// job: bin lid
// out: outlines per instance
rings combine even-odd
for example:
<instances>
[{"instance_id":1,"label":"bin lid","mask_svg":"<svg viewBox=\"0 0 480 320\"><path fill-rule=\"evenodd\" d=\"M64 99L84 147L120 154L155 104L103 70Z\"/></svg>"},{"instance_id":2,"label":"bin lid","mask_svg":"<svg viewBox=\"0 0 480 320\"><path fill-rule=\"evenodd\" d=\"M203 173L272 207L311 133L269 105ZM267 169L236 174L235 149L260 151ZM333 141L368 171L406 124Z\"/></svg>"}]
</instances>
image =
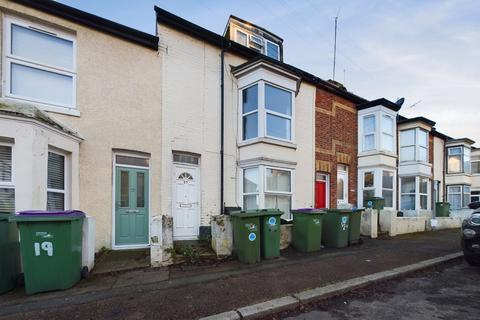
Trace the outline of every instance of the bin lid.
<instances>
[{"instance_id":1,"label":"bin lid","mask_svg":"<svg viewBox=\"0 0 480 320\"><path fill-rule=\"evenodd\" d=\"M59 211L51 210L53 211L43 210L28 210L24 211L21 211L16 214L10 218L10 220L19 222L26 221L44 221L46 220L51 221L55 221L76 220L86 217L85 213L79 210L71 210Z\"/></svg>"},{"instance_id":2,"label":"bin lid","mask_svg":"<svg viewBox=\"0 0 480 320\"><path fill-rule=\"evenodd\" d=\"M328 209L327 208L326 213L343 213L341 214L349 213L353 213L357 211L358 210L350 209Z\"/></svg>"},{"instance_id":3,"label":"bin lid","mask_svg":"<svg viewBox=\"0 0 480 320\"><path fill-rule=\"evenodd\" d=\"M250 217L254 217L268 215L281 215L284 213L283 212L277 209L256 209L252 210L245 210L233 212L229 215L236 217L246 217L244 218Z\"/></svg>"},{"instance_id":4,"label":"bin lid","mask_svg":"<svg viewBox=\"0 0 480 320\"><path fill-rule=\"evenodd\" d=\"M301 208L297 209L292 209L291 212L293 214L323 214L325 213L325 209L311 208Z\"/></svg>"}]
</instances>

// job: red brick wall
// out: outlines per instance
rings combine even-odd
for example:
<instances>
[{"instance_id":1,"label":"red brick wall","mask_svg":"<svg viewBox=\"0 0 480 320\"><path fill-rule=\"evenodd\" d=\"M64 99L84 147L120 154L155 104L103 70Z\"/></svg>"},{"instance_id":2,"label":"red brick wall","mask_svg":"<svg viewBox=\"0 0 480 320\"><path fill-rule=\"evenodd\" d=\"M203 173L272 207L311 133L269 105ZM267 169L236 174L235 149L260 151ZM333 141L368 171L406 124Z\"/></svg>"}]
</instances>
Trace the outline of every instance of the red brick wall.
<instances>
[{"instance_id":1,"label":"red brick wall","mask_svg":"<svg viewBox=\"0 0 480 320\"><path fill-rule=\"evenodd\" d=\"M315 118L316 132L316 171L330 174L330 207L335 209L337 198L337 164L343 164L348 165L349 185L348 184L349 194L349 203L356 205L357 201L357 112L355 104L343 98L317 87L315 107L316 106Z\"/></svg>"}]
</instances>

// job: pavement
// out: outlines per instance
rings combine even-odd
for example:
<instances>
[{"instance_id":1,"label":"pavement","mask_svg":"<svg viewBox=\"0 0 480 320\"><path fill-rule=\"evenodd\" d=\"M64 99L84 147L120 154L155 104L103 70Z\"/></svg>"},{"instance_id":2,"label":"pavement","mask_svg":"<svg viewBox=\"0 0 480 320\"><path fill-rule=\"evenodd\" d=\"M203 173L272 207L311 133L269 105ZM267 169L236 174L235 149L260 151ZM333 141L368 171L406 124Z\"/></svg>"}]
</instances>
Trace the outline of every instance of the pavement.
<instances>
[{"instance_id":1,"label":"pavement","mask_svg":"<svg viewBox=\"0 0 480 320\"><path fill-rule=\"evenodd\" d=\"M277 315L266 319L310 320L319 319L328 320L355 319L361 320L408 319L428 320L433 319L455 319L470 320L479 319L479 311L480 291L478 287L480 280L480 268L468 266L464 261L457 261L431 270L397 280L384 283L343 295L309 308L302 313Z\"/></svg>"},{"instance_id":2,"label":"pavement","mask_svg":"<svg viewBox=\"0 0 480 320\"><path fill-rule=\"evenodd\" d=\"M0 319L183 319L194 319L235 309L298 292L380 272L455 253L460 250L458 229L406 235L382 239L366 239L363 244L341 249L323 249L320 253L303 254L290 250L282 251L282 258L251 265L244 265L236 261L229 261L211 266L191 266L138 270L130 272L95 277L82 281L74 288L61 292L56 292L27 296L18 290L0 297Z\"/></svg>"}]
</instances>

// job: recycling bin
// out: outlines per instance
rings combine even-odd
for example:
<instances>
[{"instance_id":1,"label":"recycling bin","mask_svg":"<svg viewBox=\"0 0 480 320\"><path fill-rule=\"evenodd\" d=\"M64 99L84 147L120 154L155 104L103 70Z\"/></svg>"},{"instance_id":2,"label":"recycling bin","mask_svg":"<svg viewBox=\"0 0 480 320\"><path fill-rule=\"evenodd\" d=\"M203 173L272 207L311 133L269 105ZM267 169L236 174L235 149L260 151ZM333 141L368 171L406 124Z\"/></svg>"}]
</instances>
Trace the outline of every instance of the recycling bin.
<instances>
[{"instance_id":1,"label":"recycling bin","mask_svg":"<svg viewBox=\"0 0 480 320\"><path fill-rule=\"evenodd\" d=\"M354 244L358 244L360 241L360 239L361 215L364 209L355 209L351 211L349 221L349 231L348 244L350 245Z\"/></svg>"},{"instance_id":2,"label":"recycling bin","mask_svg":"<svg viewBox=\"0 0 480 320\"><path fill-rule=\"evenodd\" d=\"M448 202L436 202L435 207L435 216L438 217L449 217L450 209L450 203Z\"/></svg>"},{"instance_id":3,"label":"recycling bin","mask_svg":"<svg viewBox=\"0 0 480 320\"><path fill-rule=\"evenodd\" d=\"M0 294L7 292L15 288L20 272L20 255L19 248L18 231L15 223L9 221L10 214L4 214L0 213Z\"/></svg>"},{"instance_id":4,"label":"recycling bin","mask_svg":"<svg viewBox=\"0 0 480 320\"><path fill-rule=\"evenodd\" d=\"M233 230L233 248L239 260L244 263L255 263L261 261L260 236L260 219L258 210L248 210L231 213Z\"/></svg>"},{"instance_id":5,"label":"recycling bin","mask_svg":"<svg viewBox=\"0 0 480 320\"><path fill-rule=\"evenodd\" d=\"M280 218L283 212L277 209L265 209L263 210L259 210L260 222L260 235L261 257L266 259L277 258L280 256Z\"/></svg>"},{"instance_id":6,"label":"recycling bin","mask_svg":"<svg viewBox=\"0 0 480 320\"><path fill-rule=\"evenodd\" d=\"M348 246L349 234L349 230L351 210L341 209L328 209L322 218L322 240L325 246L331 248L342 248Z\"/></svg>"},{"instance_id":7,"label":"recycling bin","mask_svg":"<svg viewBox=\"0 0 480 320\"><path fill-rule=\"evenodd\" d=\"M293 246L296 250L303 252L313 252L321 249L322 229L322 216L324 212L323 210L307 208L303 209L292 210L293 216L292 238Z\"/></svg>"},{"instance_id":8,"label":"recycling bin","mask_svg":"<svg viewBox=\"0 0 480 320\"><path fill-rule=\"evenodd\" d=\"M385 205L384 206L385 201L384 198L380 197L366 197L364 200L363 206L366 208L370 208L378 210L383 210Z\"/></svg>"},{"instance_id":9,"label":"recycling bin","mask_svg":"<svg viewBox=\"0 0 480 320\"><path fill-rule=\"evenodd\" d=\"M23 211L9 219L16 222L20 231L20 246L25 282L25 291L29 294L70 288L80 280L82 271L82 226L85 215L82 211Z\"/></svg>"}]
</instances>

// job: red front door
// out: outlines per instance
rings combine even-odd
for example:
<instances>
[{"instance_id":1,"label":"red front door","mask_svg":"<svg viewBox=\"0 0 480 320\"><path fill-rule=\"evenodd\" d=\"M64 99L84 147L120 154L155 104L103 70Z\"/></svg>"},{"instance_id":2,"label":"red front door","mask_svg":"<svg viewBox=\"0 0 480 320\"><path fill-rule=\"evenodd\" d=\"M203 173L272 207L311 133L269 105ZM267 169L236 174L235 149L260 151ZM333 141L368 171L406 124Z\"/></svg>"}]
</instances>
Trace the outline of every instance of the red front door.
<instances>
[{"instance_id":1,"label":"red front door","mask_svg":"<svg viewBox=\"0 0 480 320\"><path fill-rule=\"evenodd\" d=\"M326 181L316 181L315 184L315 208L326 208Z\"/></svg>"}]
</instances>

